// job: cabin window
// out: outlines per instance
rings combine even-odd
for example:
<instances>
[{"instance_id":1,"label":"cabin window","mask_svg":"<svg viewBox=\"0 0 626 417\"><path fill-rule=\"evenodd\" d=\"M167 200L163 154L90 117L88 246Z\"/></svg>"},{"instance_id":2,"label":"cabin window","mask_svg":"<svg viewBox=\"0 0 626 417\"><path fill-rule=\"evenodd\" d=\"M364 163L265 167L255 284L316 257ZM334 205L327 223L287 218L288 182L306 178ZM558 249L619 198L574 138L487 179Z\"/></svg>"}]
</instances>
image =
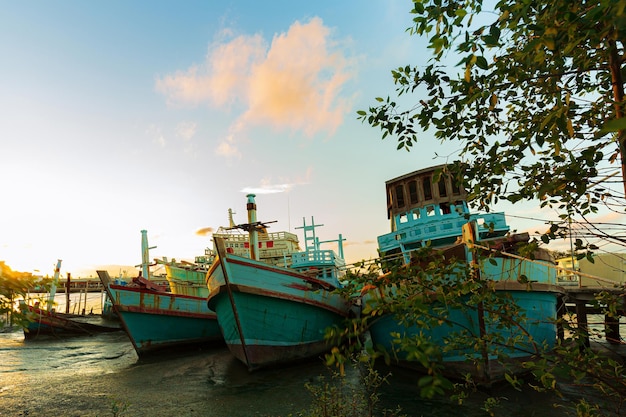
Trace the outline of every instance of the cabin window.
<instances>
[{"instance_id":1,"label":"cabin window","mask_svg":"<svg viewBox=\"0 0 626 417\"><path fill-rule=\"evenodd\" d=\"M417 204L419 200L418 196L417 185L417 181L410 181L408 184L410 205L411 204Z\"/></svg>"},{"instance_id":2,"label":"cabin window","mask_svg":"<svg viewBox=\"0 0 626 417\"><path fill-rule=\"evenodd\" d=\"M451 212L451 208L450 203L441 203L440 205L441 213L444 214L450 214Z\"/></svg>"},{"instance_id":3,"label":"cabin window","mask_svg":"<svg viewBox=\"0 0 626 417\"><path fill-rule=\"evenodd\" d=\"M399 223L402 224L406 223L408 222L408 218L406 214L403 214L399 216Z\"/></svg>"},{"instance_id":4,"label":"cabin window","mask_svg":"<svg viewBox=\"0 0 626 417\"><path fill-rule=\"evenodd\" d=\"M460 189L459 185L455 179L451 178L451 182L452 194L455 195L459 195L460 193Z\"/></svg>"},{"instance_id":5,"label":"cabin window","mask_svg":"<svg viewBox=\"0 0 626 417\"><path fill-rule=\"evenodd\" d=\"M420 217L420 212L419 210L415 210L411 212L411 219L414 221L419 219Z\"/></svg>"},{"instance_id":6,"label":"cabin window","mask_svg":"<svg viewBox=\"0 0 626 417\"><path fill-rule=\"evenodd\" d=\"M436 206L430 205L426 207L426 216L431 217L431 216L435 216L437 213L435 207Z\"/></svg>"},{"instance_id":7,"label":"cabin window","mask_svg":"<svg viewBox=\"0 0 626 417\"><path fill-rule=\"evenodd\" d=\"M430 177L427 177L423 179L423 184L424 200L428 200L432 199L432 194L431 181Z\"/></svg>"},{"instance_id":8,"label":"cabin window","mask_svg":"<svg viewBox=\"0 0 626 417\"><path fill-rule=\"evenodd\" d=\"M444 181L443 178L438 182L438 186L439 196L442 197L446 197L447 195L446 184L445 179Z\"/></svg>"},{"instance_id":9,"label":"cabin window","mask_svg":"<svg viewBox=\"0 0 626 417\"><path fill-rule=\"evenodd\" d=\"M266 244L267 248L273 248L274 246L274 242L272 241L267 241Z\"/></svg>"},{"instance_id":10,"label":"cabin window","mask_svg":"<svg viewBox=\"0 0 626 417\"><path fill-rule=\"evenodd\" d=\"M395 188L396 200L397 207L404 207L405 205L405 200L403 186L398 184Z\"/></svg>"}]
</instances>

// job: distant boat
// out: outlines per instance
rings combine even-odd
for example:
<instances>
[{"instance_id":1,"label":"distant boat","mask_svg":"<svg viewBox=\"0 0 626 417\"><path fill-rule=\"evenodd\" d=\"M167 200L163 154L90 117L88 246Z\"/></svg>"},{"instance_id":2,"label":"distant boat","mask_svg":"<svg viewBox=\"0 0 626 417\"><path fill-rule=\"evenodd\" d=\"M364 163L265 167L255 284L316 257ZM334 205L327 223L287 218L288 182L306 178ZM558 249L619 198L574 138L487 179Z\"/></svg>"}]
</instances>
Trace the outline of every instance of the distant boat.
<instances>
[{"instance_id":1,"label":"distant boat","mask_svg":"<svg viewBox=\"0 0 626 417\"><path fill-rule=\"evenodd\" d=\"M42 335L61 337L83 335L90 335L107 332L121 331L120 323L113 320L107 320L101 316L93 314L85 315L61 313L56 311L53 307L54 300L59 279L61 264L62 260L58 260L45 308L41 306L40 302L33 305L22 302L20 306L22 310L26 315L29 321L27 327L24 328L24 335L26 339L34 339Z\"/></svg>"},{"instance_id":2,"label":"distant boat","mask_svg":"<svg viewBox=\"0 0 626 417\"><path fill-rule=\"evenodd\" d=\"M229 222L229 226L225 227L221 227L213 234L213 238L221 238L224 243L225 249L227 253L232 255L250 258L251 254L251 248L255 249L256 260L262 261L265 264L287 267L291 266L292 258L292 254L301 251L297 235L288 231L269 232L267 224L274 222L268 222L256 225L255 230L255 243L251 246L250 235L249 230L250 226L246 224L240 225L236 225L233 218L233 212L230 208L228 211Z\"/></svg>"},{"instance_id":3,"label":"distant boat","mask_svg":"<svg viewBox=\"0 0 626 417\"><path fill-rule=\"evenodd\" d=\"M206 299L208 295L208 289L206 285L206 275L210 266L213 262L215 258L215 252L209 248L205 248L205 255L196 256L194 262L183 261L169 260L167 258L155 259L155 263L165 267L166 277L170 291L175 294L199 297Z\"/></svg>"},{"instance_id":4,"label":"distant boat","mask_svg":"<svg viewBox=\"0 0 626 417\"><path fill-rule=\"evenodd\" d=\"M250 193L247 197L248 223L236 227L247 231L248 255L244 256L234 254L233 243L238 242L226 236L214 235L215 246L218 256L208 272L209 307L216 312L225 341L233 355L251 370L289 363L318 356L330 348L324 337L326 328L340 325L351 312L351 302L333 291L341 286L340 278L345 271L341 234L338 239L339 255L331 250L321 250L321 243L315 235L315 223L303 226L306 244L305 250L300 252L298 244L285 247L270 258L259 256L260 247L272 249L279 245L267 238L267 225L256 220L256 205L254 195ZM274 235L290 239L293 243L293 234L285 232Z\"/></svg>"},{"instance_id":5,"label":"distant boat","mask_svg":"<svg viewBox=\"0 0 626 417\"><path fill-rule=\"evenodd\" d=\"M176 287L171 292L150 280L149 248L146 230L142 230L142 273L126 285L112 283L107 271L97 271L99 277L106 289L113 306L138 355L143 355L168 348L179 348L184 346L223 343L215 313L208 309L205 295L176 294Z\"/></svg>"},{"instance_id":6,"label":"distant boat","mask_svg":"<svg viewBox=\"0 0 626 417\"><path fill-rule=\"evenodd\" d=\"M363 304L383 313L379 318L374 318L369 329L373 345L381 345L389 352L396 353L397 364L412 368L423 369L419 362L398 344L399 339L418 336L440 347L443 355L444 373L453 378L461 378L469 372L478 383L489 384L504 378L504 372L522 372L516 364L545 349L553 348L557 339L557 302L563 290L556 285L556 271L552 257L547 251L536 250L532 260L515 253L515 248L529 240L528 234L511 234L503 213L472 214L469 210L464 189L447 174L444 166L437 166L410 173L386 182L388 216L391 221L391 232L378 237L379 250L383 259L395 258L417 270L430 260L412 258L419 249L430 246L451 265L473 266L481 281L490 281L495 294L510 298L527 318L518 328L489 320L489 311L482 305L471 305L468 295L458 297L467 302L467 308L447 307L439 302L430 302L433 296L432 288L408 296L431 307L432 316L441 317L440 325L425 325L426 319L412 316L416 324L407 323L402 311L397 315L390 311L384 312L390 298L383 292L394 288L384 287L383 291L375 288L377 283L363 291ZM488 343L481 349L472 346L450 349L450 338L462 333L486 340L493 336L517 340L513 346L505 347ZM447 278L451 284L466 275L450 273ZM413 283L423 279L417 274L411 278Z\"/></svg>"},{"instance_id":7,"label":"distant boat","mask_svg":"<svg viewBox=\"0 0 626 417\"><path fill-rule=\"evenodd\" d=\"M30 321L27 328L24 333L26 339L33 339L43 335L61 337L69 336L92 335L101 333L121 331L119 322L108 320L99 315L94 314L84 315L60 313L52 311L48 311L37 306L24 305L29 317Z\"/></svg>"}]
</instances>

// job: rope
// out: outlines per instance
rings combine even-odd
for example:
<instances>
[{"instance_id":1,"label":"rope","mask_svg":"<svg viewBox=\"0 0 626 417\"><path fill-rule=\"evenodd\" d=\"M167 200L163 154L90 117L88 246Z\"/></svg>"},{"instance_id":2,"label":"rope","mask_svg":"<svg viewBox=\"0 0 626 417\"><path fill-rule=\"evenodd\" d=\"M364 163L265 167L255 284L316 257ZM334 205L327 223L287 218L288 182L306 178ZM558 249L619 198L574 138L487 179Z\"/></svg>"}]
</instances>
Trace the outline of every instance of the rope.
<instances>
[{"instance_id":1,"label":"rope","mask_svg":"<svg viewBox=\"0 0 626 417\"><path fill-rule=\"evenodd\" d=\"M593 275L573 270L555 265L548 264L547 266L556 270L569 272L579 276L588 278L596 280L602 282L615 285L617 282L603 278ZM533 263L544 265L547 263L543 262L537 261L530 259L524 257L506 252L476 244L472 246L489 251L494 252L500 253L513 258L526 261Z\"/></svg>"},{"instance_id":2,"label":"rope","mask_svg":"<svg viewBox=\"0 0 626 417\"><path fill-rule=\"evenodd\" d=\"M616 281L611 280L593 275L547 263L547 266L556 270L571 273L578 276L588 278L603 283L615 285ZM537 261L514 254L502 251L485 246L473 243L472 245L477 248L496 253L502 254L509 257L537 264L546 265L546 262ZM346 268L351 267L362 267L374 264L382 260L393 260L402 258L402 254L398 255L394 255L386 257L382 257L372 259L365 261L355 262L350 264L346 264Z\"/></svg>"}]
</instances>

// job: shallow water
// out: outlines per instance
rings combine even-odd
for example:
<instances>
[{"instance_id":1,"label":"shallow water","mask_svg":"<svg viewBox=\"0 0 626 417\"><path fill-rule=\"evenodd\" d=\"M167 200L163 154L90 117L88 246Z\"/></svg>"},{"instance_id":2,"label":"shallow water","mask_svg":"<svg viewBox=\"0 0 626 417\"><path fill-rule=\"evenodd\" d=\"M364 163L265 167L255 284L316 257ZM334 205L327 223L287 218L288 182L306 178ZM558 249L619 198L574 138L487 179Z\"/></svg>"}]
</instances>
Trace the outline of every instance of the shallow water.
<instances>
[{"instance_id":1,"label":"shallow water","mask_svg":"<svg viewBox=\"0 0 626 417\"><path fill-rule=\"evenodd\" d=\"M320 361L312 361L284 368L249 373L243 365L231 356L226 346L160 355L140 360L124 332L61 339L48 337L25 341L20 330L0 334L0 416L113 416L115 404L127 408L123 416L205 416L209 417L286 416L307 410L313 397L304 384L316 383L321 375L330 380L330 373ZM418 397L415 374L393 367L390 382L379 390L382 406L393 410L399 405L406 416L487 416L481 405L487 394L478 394L462 406L443 400L425 400ZM566 409L552 407L555 401L567 406L567 401L529 391L522 393L506 388L490 394L508 398L495 414L506 416L570 416ZM347 379L359 387L358 371L350 370Z\"/></svg>"},{"instance_id":2,"label":"shallow water","mask_svg":"<svg viewBox=\"0 0 626 417\"><path fill-rule=\"evenodd\" d=\"M124 332L66 338L40 337L34 340L25 340L22 330L0 333L0 417L15 416L41 417L115 416L115 406L124 408L117 416L136 417L194 416L203 417L295 416L309 409L314 397L305 385L309 382L318 387L321 376L331 382L331 372L318 360L287 367L250 373L224 346L158 355L139 359ZM564 398L538 393L529 388L521 392L513 390L506 384L489 392L477 393L460 405L446 399L426 400L418 397L417 375L406 369L380 367L379 372L384 375L391 374L379 390L381 408L395 409L399 406L406 417L423 416L484 416L489 414L483 409L485 399L491 396L501 398L500 405L495 410L495 416L517 417L536 416L574 416L572 405L580 392L566 387ZM84 308L88 312L101 313L102 296L99 292L83 295L72 294L71 312L78 312ZM348 369L347 380L356 391L362 388L358 369ZM65 294L56 294L56 311L65 311Z\"/></svg>"},{"instance_id":3,"label":"shallow water","mask_svg":"<svg viewBox=\"0 0 626 417\"><path fill-rule=\"evenodd\" d=\"M320 376L331 382L331 373L321 362L316 360L287 367L250 373L224 346L167 353L139 359L124 332L66 338L40 337L34 340L25 340L22 330L0 333L0 417L12 416L45 417L113 416L116 405L125 409L117 416L136 417L194 416L201 417L295 416L309 409L314 398L305 385L309 383L319 386ZM575 389L565 390L565 398L538 393L529 388L521 392L513 390L505 384L489 392L476 393L461 406L446 399L426 400L418 397L417 375L406 369L380 367L379 372L384 375L391 373L388 384L383 384L379 390L381 408L395 409L399 406L406 417L423 416L484 416L489 414L483 409L485 399L490 396L501 398L500 406L495 409L495 416L517 417L536 416L574 416L572 405L579 393ZM81 306L95 313L101 312L102 294L90 292L86 303L83 295ZM358 369L348 369L347 380L356 391L362 388ZM57 294L57 311L65 311L64 294ZM71 310L77 310L77 295L73 294Z\"/></svg>"}]
</instances>

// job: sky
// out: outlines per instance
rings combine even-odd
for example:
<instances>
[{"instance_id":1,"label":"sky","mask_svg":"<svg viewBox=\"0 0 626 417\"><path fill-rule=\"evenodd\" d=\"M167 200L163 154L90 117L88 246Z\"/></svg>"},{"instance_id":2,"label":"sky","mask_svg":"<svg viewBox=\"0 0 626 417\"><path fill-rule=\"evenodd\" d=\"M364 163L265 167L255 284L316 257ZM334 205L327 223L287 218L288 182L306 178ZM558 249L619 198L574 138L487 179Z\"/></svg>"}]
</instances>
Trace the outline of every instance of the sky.
<instances>
[{"instance_id":1,"label":"sky","mask_svg":"<svg viewBox=\"0 0 626 417\"><path fill-rule=\"evenodd\" d=\"M394 93L391 69L409 64L426 64L430 55L423 39L408 36L410 0L330 1L305 2L114 0L104 2L75 0L19 2L0 0L0 202L0 258L15 270L52 275L57 259L62 259L61 273L79 277L96 276L95 270L107 266L111 272L135 275L134 266L141 262L141 230L147 230L152 256L191 260L212 245L209 231L228 224L228 209L233 209L235 223L246 223L246 194L256 193L258 220L272 223L269 231L292 231L300 236L303 219L324 225L315 231L321 240L343 239L348 263L376 257L376 237L390 230L386 212L385 181L415 170L446 162L456 149L427 136L410 152L396 150L394 138L382 140L380 131L357 119L356 112L377 104L374 98ZM536 208L510 208L528 217ZM548 229L542 223L518 228Z\"/></svg>"}]
</instances>

